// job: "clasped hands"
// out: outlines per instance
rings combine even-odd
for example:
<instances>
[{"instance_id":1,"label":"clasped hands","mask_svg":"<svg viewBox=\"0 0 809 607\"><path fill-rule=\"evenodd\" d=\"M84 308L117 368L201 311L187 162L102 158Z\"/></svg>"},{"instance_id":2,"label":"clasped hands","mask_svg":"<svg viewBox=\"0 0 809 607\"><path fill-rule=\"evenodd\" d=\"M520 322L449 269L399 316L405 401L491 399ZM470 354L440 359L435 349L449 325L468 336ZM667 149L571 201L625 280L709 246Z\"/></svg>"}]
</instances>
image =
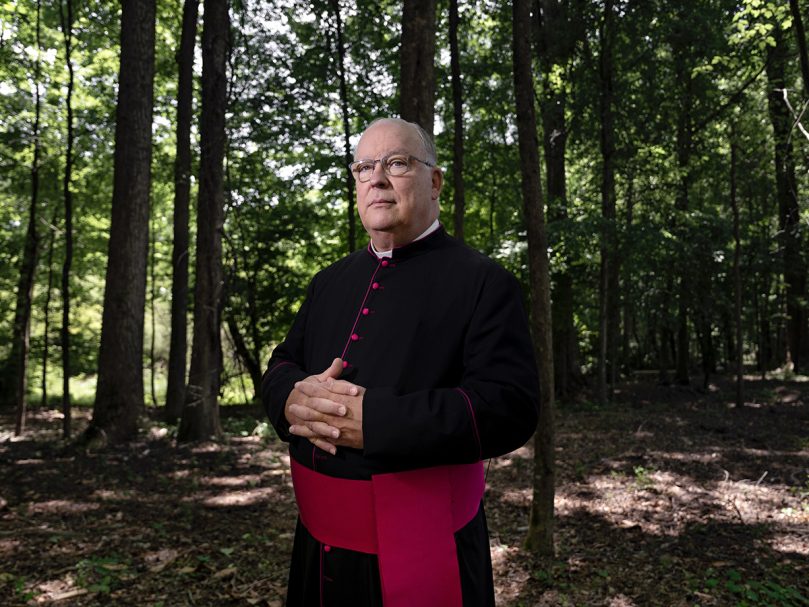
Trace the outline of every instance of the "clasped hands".
<instances>
[{"instance_id":1,"label":"clasped hands","mask_svg":"<svg viewBox=\"0 0 809 607\"><path fill-rule=\"evenodd\" d=\"M362 422L362 405L365 388L346 381L338 379L343 370L342 360L336 357L329 368L322 373L310 376L296 383L286 402L285 409L285 417L290 424L289 433L306 438L317 447L334 455L338 446L362 449L363 445Z\"/></svg>"}]
</instances>

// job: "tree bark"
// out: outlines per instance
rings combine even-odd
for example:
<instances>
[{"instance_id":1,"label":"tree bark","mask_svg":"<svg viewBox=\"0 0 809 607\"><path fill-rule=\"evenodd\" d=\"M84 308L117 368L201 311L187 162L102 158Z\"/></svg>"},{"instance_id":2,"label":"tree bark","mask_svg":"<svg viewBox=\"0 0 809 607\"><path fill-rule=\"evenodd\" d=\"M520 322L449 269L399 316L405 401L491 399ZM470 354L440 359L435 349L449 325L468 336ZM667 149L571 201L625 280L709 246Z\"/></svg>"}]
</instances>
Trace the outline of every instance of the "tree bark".
<instances>
[{"instance_id":1,"label":"tree bark","mask_svg":"<svg viewBox=\"0 0 809 607\"><path fill-rule=\"evenodd\" d=\"M27 371L30 343L30 321L35 273L38 260L39 235L37 229L37 216L39 201L41 149L41 97L40 93L41 79L41 1L37 0L36 9L36 57L34 71L35 103L35 113L33 129L33 159L31 167L31 196L28 217L28 223L16 294L16 300L11 349L6 366L7 385L3 388L1 397L16 407L15 435L20 435L24 430L26 414Z\"/></svg>"},{"instance_id":2,"label":"tree bark","mask_svg":"<svg viewBox=\"0 0 809 607\"><path fill-rule=\"evenodd\" d=\"M235 319L229 316L227 319L227 325L231 335L235 351L246 368L250 376L254 391L252 399L254 402L258 400L261 394L260 390L262 374L261 363L247 345Z\"/></svg>"},{"instance_id":3,"label":"tree bark","mask_svg":"<svg viewBox=\"0 0 809 607\"><path fill-rule=\"evenodd\" d=\"M599 349L598 372L598 400L604 406L611 397L613 385L611 369L617 362L613 359L616 336L612 335L614 312L617 308L617 287L614 283L616 273L613 268L617 261L616 230L615 222L616 214L615 171L614 167L615 155L615 142L613 102L614 95L612 45L613 0L605 0L601 34L601 48L599 60L600 100L600 146L602 158L601 204L602 208L602 228L600 249L601 259L599 290Z\"/></svg>"},{"instance_id":4,"label":"tree bark","mask_svg":"<svg viewBox=\"0 0 809 607\"><path fill-rule=\"evenodd\" d=\"M96 394L92 420L85 438L99 446L131 440L137 433L137 419L144 406L143 367L144 316L151 174L151 138L153 103L155 21L155 0L124 0L122 4L120 77L116 121L112 213Z\"/></svg>"},{"instance_id":5,"label":"tree bark","mask_svg":"<svg viewBox=\"0 0 809 607\"><path fill-rule=\"evenodd\" d=\"M807 267L802 255L805 250L801 233L798 187L790 137L792 120L783 98L783 90L786 86L785 73L788 56L787 44L781 31L776 28L773 33L776 39L776 45L768 50L767 74L768 84L768 107L774 133L775 153L775 174L783 268L783 275L786 291L787 333L787 357L797 370L809 366L809 333L807 329L807 311L803 303L806 293L806 281Z\"/></svg>"},{"instance_id":6,"label":"tree bark","mask_svg":"<svg viewBox=\"0 0 809 607\"><path fill-rule=\"evenodd\" d=\"M174 200L172 266L171 332L165 414L165 419L173 424L180 418L185 399L187 358L187 319L189 291L189 225L190 185L192 154L191 149L191 126L193 114L193 66L198 17L198 0L184 0L180 47L176 57L178 68L176 154L174 170Z\"/></svg>"},{"instance_id":7,"label":"tree bark","mask_svg":"<svg viewBox=\"0 0 809 607\"><path fill-rule=\"evenodd\" d=\"M572 26L568 3L557 0L534 0L534 20L542 86L541 105L541 116L543 124L543 141L547 183L548 223L564 223L568 220L566 166L566 147L568 132L565 115L567 100L566 83L558 77L560 71L565 70L572 57L578 35L570 35L577 30ZM578 338L574 322L574 305L573 278L569 270L568 252L563 249L559 254L564 256L561 267L553 272L554 295L552 305L554 365L554 383L557 396L563 400L571 399L582 382L578 358Z\"/></svg>"},{"instance_id":8,"label":"tree bark","mask_svg":"<svg viewBox=\"0 0 809 607\"><path fill-rule=\"evenodd\" d=\"M742 285L740 265L741 253L740 223L739 210L737 198L737 181L736 177L737 165L737 146L734 129L731 128L730 142L731 146L730 181L730 200L733 218L734 255L733 262L734 304L735 346L735 358L736 374L735 393L736 407L741 408L744 402L743 395L743 355L742 332Z\"/></svg>"},{"instance_id":9,"label":"tree bark","mask_svg":"<svg viewBox=\"0 0 809 607\"><path fill-rule=\"evenodd\" d=\"M53 292L54 273L53 268L53 259L55 244L55 235L56 213L54 212L49 229L46 263L48 277L45 303L43 307L43 347L41 365L41 403L42 407L47 407L48 403L48 390L47 385L48 365L50 346L50 310Z\"/></svg>"},{"instance_id":10,"label":"tree bark","mask_svg":"<svg viewBox=\"0 0 809 607\"><path fill-rule=\"evenodd\" d=\"M345 63L345 45L343 37L343 31L340 5L339 0L332 0L330 2L335 19L336 38L338 62L338 70L340 102L343 127L344 145L344 164L346 165L345 178L347 201L347 226L348 236L347 241L348 253L354 252L356 246L355 196L354 191L354 178L346 167L352 160L352 153L350 141L351 134Z\"/></svg>"},{"instance_id":11,"label":"tree bark","mask_svg":"<svg viewBox=\"0 0 809 607\"><path fill-rule=\"evenodd\" d=\"M690 174L690 161L692 150L692 127L691 123L692 89L692 77L690 67L686 65L685 50L680 48L678 52L680 56L675 57L677 81L683 87L676 133L677 161L680 178L675 203L676 208L682 218L683 223L689 206ZM689 373L690 359L688 325L688 315L690 286L689 267L681 254L677 264L679 271L679 278L677 298L678 314L677 312L676 355L674 380L676 384L686 385L690 384ZM683 224L681 229L685 229Z\"/></svg>"},{"instance_id":12,"label":"tree bark","mask_svg":"<svg viewBox=\"0 0 809 607\"><path fill-rule=\"evenodd\" d=\"M436 0L404 0L403 4L400 61L400 81L399 85L400 105L400 116L405 120L419 124L428 134L432 135L434 123L435 74L434 67L436 20Z\"/></svg>"},{"instance_id":13,"label":"tree bark","mask_svg":"<svg viewBox=\"0 0 809 607\"><path fill-rule=\"evenodd\" d=\"M800 10L797 0L789 0L794 31L798 47L802 77L804 88L804 96L809 99L809 57L807 53L807 49L806 38Z\"/></svg>"},{"instance_id":14,"label":"tree bark","mask_svg":"<svg viewBox=\"0 0 809 607\"><path fill-rule=\"evenodd\" d=\"M454 128L452 173L453 193L453 212L454 234L457 239L464 241L465 196L463 175L464 155L463 97L458 38L459 16L458 7L458 0L449 0L449 36Z\"/></svg>"},{"instance_id":15,"label":"tree bark","mask_svg":"<svg viewBox=\"0 0 809 607\"><path fill-rule=\"evenodd\" d=\"M70 386L71 368L70 343L70 275L72 267L73 249L73 225L72 218L73 210L71 184L72 176L74 134L72 97L74 86L74 70L72 62L72 31L74 18L72 0L66 0L66 15L60 0L60 21L65 48L65 54L68 71L68 81L66 99L67 125L67 135L63 184L65 222L64 226L65 248L61 279L62 301L62 322L61 331L62 371L63 378L62 391L63 437L68 439L71 434L72 413L71 408Z\"/></svg>"},{"instance_id":16,"label":"tree bark","mask_svg":"<svg viewBox=\"0 0 809 607\"><path fill-rule=\"evenodd\" d=\"M532 302L530 315L540 382L540 418L534 441L534 468L532 504L526 546L542 556L554 556L553 530L554 524L553 513L555 482L553 413L554 409L553 361L548 248L544 217L544 207L539 168L538 146L530 47L530 0L514 0L512 6L514 83L521 173L521 188L528 243L529 275Z\"/></svg>"},{"instance_id":17,"label":"tree bark","mask_svg":"<svg viewBox=\"0 0 809 607\"><path fill-rule=\"evenodd\" d=\"M178 441L205 440L219 437L221 433L218 404L219 376L221 360L220 328L223 286L222 255L222 233L224 218L224 185L225 113L227 102L227 84L226 69L228 53L229 19L227 0L205 0L202 45L202 106L200 131L201 143L200 181L197 217L196 275L193 333L191 361L186 399L178 434Z\"/></svg>"}]
</instances>

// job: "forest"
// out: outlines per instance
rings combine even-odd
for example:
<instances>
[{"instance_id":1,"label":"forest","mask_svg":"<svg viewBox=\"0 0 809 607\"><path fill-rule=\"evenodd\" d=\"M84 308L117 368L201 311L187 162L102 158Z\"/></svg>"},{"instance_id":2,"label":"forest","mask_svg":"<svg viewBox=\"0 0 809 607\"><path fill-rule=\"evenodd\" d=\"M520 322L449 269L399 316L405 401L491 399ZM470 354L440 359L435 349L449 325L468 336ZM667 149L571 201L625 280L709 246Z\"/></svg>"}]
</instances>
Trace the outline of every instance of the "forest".
<instances>
[{"instance_id":1,"label":"forest","mask_svg":"<svg viewBox=\"0 0 809 607\"><path fill-rule=\"evenodd\" d=\"M539 429L526 447L488 463L486 495L498 605L561 605L809 605L809 100L808 5L798 0L402 0L120 0L0 0L0 565L2 604L282 605L295 513L285 447L268 424L259 397L269 354L286 334L315 272L369 242L355 209L354 180L347 168L362 130L376 117L401 116L432 132L445 177L440 220L450 234L502 264L520 280L529 314L542 391Z\"/></svg>"}]
</instances>

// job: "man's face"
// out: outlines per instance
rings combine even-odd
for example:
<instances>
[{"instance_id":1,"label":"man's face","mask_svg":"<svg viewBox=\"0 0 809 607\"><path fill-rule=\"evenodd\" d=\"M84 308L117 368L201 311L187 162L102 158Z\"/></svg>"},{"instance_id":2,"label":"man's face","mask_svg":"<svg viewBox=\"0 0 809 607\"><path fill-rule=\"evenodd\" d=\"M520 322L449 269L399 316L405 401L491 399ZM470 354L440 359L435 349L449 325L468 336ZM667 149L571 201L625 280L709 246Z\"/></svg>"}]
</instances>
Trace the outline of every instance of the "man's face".
<instances>
[{"instance_id":1,"label":"man's face","mask_svg":"<svg viewBox=\"0 0 809 607\"><path fill-rule=\"evenodd\" d=\"M356 182L358 211L363 225L378 249L385 250L408 243L418 237L438 216L438 198L442 183L441 170L413 160L407 173L399 176L390 176L385 173L381 163L376 164L369 182ZM356 151L355 160L375 160L395 154L410 155L425 161L425 151L417 133L407 126L393 122L379 122L364 132Z\"/></svg>"}]
</instances>

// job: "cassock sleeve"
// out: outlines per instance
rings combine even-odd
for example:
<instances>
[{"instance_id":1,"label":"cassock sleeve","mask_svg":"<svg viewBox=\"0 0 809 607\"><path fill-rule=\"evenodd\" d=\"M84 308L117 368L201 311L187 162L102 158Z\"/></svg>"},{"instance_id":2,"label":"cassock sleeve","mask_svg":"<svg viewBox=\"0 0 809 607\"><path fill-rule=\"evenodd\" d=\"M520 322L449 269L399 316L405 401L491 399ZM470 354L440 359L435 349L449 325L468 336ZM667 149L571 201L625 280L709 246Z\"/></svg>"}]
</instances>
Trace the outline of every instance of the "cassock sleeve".
<instances>
[{"instance_id":1,"label":"cassock sleeve","mask_svg":"<svg viewBox=\"0 0 809 607\"><path fill-rule=\"evenodd\" d=\"M364 396L363 413L364 456L384 461L405 459L416 467L454 463L466 463L505 454L523 445L535 430L538 416L539 390L535 359L519 285L513 276L501 268L489 274L481 290L465 335L461 353L463 371L460 385L401 394L390 388L369 388Z\"/></svg>"},{"instance_id":2,"label":"cassock sleeve","mask_svg":"<svg viewBox=\"0 0 809 607\"><path fill-rule=\"evenodd\" d=\"M289 424L284 414L286 401L295 384L311 374L303 370L304 360L304 339L307 321L314 290L314 279L307 289L306 296L284 341L275 348L262 379L261 390L262 403L269 418L279 437L286 442L290 441Z\"/></svg>"}]
</instances>

